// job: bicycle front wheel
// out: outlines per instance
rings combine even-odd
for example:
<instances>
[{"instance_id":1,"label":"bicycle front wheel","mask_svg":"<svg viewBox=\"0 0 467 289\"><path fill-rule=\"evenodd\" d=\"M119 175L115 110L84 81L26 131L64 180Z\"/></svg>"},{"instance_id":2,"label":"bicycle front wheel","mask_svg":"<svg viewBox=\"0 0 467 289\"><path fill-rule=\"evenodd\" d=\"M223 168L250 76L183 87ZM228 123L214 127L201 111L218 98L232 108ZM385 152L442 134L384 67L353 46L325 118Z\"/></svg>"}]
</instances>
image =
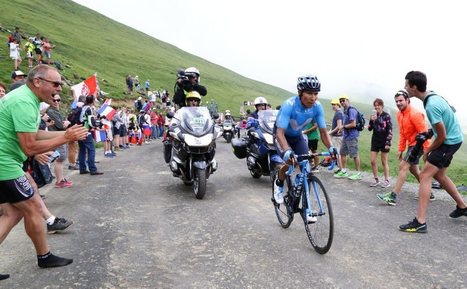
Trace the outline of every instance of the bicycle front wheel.
<instances>
[{"instance_id":1,"label":"bicycle front wheel","mask_svg":"<svg viewBox=\"0 0 467 289\"><path fill-rule=\"evenodd\" d=\"M276 216L280 224L283 228L287 228L289 227L293 220L294 214L290 210L289 206L286 204L289 204L289 196L285 196L284 199L284 203L280 204L276 203L274 199L274 182L276 178L277 171L275 171L273 179L272 188L272 203L273 201ZM289 182L287 177L285 187L288 188L289 186Z\"/></svg>"},{"instance_id":2,"label":"bicycle front wheel","mask_svg":"<svg viewBox=\"0 0 467 289\"><path fill-rule=\"evenodd\" d=\"M314 249L320 254L324 254L328 252L331 247L333 239L334 227L333 213L330 198L325 188L320 180L316 176L312 175L308 177L308 182L310 193L310 200L312 215L316 217L317 221L314 223L307 223L305 220L305 229L309 240Z\"/></svg>"}]
</instances>

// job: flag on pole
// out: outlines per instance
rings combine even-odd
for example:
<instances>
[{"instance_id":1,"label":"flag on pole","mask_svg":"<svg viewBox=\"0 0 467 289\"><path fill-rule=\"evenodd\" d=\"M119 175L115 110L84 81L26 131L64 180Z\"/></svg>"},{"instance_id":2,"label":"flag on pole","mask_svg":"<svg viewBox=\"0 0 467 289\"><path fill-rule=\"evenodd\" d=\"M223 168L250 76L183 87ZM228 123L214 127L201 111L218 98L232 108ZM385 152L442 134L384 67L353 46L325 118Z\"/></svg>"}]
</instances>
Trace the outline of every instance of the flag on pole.
<instances>
[{"instance_id":1,"label":"flag on pole","mask_svg":"<svg viewBox=\"0 0 467 289\"><path fill-rule=\"evenodd\" d=\"M93 74L85 80L77 84L72 86L71 89L73 91L74 99L72 104L72 108L76 107L76 103L77 103L80 96L83 95L87 96L88 95L92 95L96 96L96 93L98 89L97 79L96 74Z\"/></svg>"},{"instance_id":2,"label":"flag on pole","mask_svg":"<svg viewBox=\"0 0 467 289\"><path fill-rule=\"evenodd\" d=\"M106 140L106 133L103 129L102 131L100 130L94 130L94 138L96 142L105 142Z\"/></svg>"},{"instance_id":3,"label":"flag on pole","mask_svg":"<svg viewBox=\"0 0 467 289\"><path fill-rule=\"evenodd\" d=\"M116 112L116 110L110 106L111 100L112 99L107 99L99 109L98 109L97 113L101 118L102 116L107 117L105 118L111 121Z\"/></svg>"}]
</instances>

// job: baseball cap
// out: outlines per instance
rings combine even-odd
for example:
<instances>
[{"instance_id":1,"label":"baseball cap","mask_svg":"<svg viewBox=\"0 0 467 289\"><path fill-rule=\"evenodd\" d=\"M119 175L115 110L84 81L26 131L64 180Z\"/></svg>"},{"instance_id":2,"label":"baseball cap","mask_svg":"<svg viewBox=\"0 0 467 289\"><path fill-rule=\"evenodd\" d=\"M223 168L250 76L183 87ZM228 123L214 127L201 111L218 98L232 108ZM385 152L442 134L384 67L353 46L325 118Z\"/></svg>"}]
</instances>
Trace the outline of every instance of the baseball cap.
<instances>
[{"instance_id":1,"label":"baseball cap","mask_svg":"<svg viewBox=\"0 0 467 289\"><path fill-rule=\"evenodd\" d=\"M20 70L15 70L17 71L13 71L11 78L15 78L19 76L25 76L27 75Z\"/></svg>"}]
</instances>

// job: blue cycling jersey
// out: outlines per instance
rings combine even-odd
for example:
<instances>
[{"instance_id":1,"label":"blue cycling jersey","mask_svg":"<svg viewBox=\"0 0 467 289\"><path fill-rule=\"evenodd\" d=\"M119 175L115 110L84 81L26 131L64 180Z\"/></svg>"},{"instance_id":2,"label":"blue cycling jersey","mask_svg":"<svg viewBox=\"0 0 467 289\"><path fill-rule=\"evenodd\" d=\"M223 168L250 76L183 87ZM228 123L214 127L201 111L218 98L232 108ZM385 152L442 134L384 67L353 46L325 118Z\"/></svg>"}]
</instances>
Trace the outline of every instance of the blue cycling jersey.
<instances>
[{"instance_id":1,"label":"blue cycling jersey","mask_svg":"<svg viewBox=\"0 0 467 289\"><path fill-rule=\"evenodd\" d=\"M317 101L313 106L309 108L305 108L302 104L300 100L299 96L295 96L288 99L282 104L276 120L276 127L285 129L285 137L296 137L300 136L305 128L305 126L313 120L316 122L319 128L326 128L326 125L324 117L324 113L322 105Z\"/></svg>"}]
</instances>

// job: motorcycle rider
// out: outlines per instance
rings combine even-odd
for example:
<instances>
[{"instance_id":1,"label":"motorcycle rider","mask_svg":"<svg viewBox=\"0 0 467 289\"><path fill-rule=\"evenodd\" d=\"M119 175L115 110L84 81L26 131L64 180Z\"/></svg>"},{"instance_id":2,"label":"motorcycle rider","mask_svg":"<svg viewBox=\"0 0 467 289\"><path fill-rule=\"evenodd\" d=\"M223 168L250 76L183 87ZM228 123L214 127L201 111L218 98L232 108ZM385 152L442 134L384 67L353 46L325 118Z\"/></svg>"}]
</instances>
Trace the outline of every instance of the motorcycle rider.
<instances>
[{"instance_id":1,"label":"motorcycle rider","mask_svg":"<svg viewBox=\"0 0 467 289\"><path fill-rule=\"evenodd\" d=\"M201 95L196 91L191 91L187 93L186 98L186 106L189 107L196 107L200 106L201 99ZM169 131L173 132L175 128L179 125L181 117L181 115L180 110L178 110L173 117L169 126ZM177 165L175 161L173 161L173 150L172 152L171 159L170 163L171 169L173 173L176 177L180 176L180 172ZM217 168L217 162L214 157L212 161L213 163L213 168Z\"/></svg>"},{"instance_id":2,"label":"motorcycle rider","mask_svg":"<svg viewBox=\"0 0 467 289\"><path fill-rule=\"evenodd\" d=\"M323 143L329 150L332 155L336 155L337 151L332 145L331 139L327 131L323 107L317 100L321 85L317 77L313 75L305 75L298 78L297 86L298 96L294 96L286 100L281 106L274 129L275 139L275 143L277 151L285 162L279 170L278 176L274 182L274 199L279 204L284 203L283 190L285 174L290 164L295 164L295 154L299 155L308 154L307 138L301 133L304 127L313 120L317 123L321 139ZM308 222L315 222L317 219L310 214L306 216Z\"/></svg>"},{"instance_id":3,"label":"motorcycle rider","mask_svg":"<svg viewBox=\"0 0 467 289\"><path fill-rule=\"evenodd\" d=\"M249 115L251 117L258 119L258 112L261 110L266 110L268 103L265 97L260 96L260 97L255 98L254 103L256 110Z\"/></svg>"},{"instance_id":4,"label":"motorcycle rider","mask_svg":"<svg viewBox=\"0 0 467 289\"><path fill-rule=\"evenodd\" d=\"M195 67L190 67L184 70L179 71L177 75L176 88L174 94L173 100L176 105L180 108L186 105L186 93L193 91L197 91L200 96L204 96L207 94L207 90L205 86L199 84L200 78L200 74L199 70Z\"/></svg>"}]
</instances>

